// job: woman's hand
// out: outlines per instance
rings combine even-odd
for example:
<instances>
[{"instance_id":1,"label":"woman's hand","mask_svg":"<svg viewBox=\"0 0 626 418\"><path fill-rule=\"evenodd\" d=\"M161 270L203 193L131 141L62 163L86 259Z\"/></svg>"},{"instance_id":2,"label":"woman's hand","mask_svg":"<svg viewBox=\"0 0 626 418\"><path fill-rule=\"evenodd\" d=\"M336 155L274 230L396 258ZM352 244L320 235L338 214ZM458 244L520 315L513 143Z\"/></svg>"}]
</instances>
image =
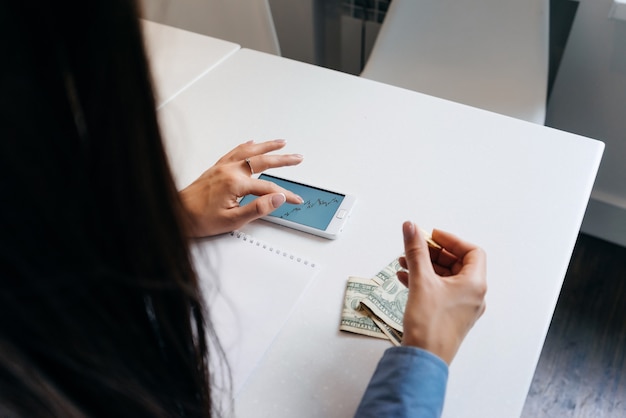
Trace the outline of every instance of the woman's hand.
<instances>
[{"instance_id":1,"label":"woman's hand","mask_svg":"<svg viewBox=\"0 0 626 418\"><path fill-rule=\"evenodd\" d=\"M398 279L409 287L409 295L405 311L403 345L419 347L431 352L450 364L457 352L460 345L470 329L485 310L486 278L486 256L483 250L446 232L434 230L432 238L444 249L429 248L422 233L412 222L405 222L403 228L405 256L400 259L401 266L409 271L398 272Z\"/></svg>"},{"instance_id":2,"label":"woman's hand","mask_svg":"<svg viewBox=\"0 0 626 418\"><path fill-rule=\"evenodd\" d=\"M276 155L266 155L267 153L281 149L287 144L283 139L259 143L247 142L238 146L218 160L216 164L203 173L196 181L180 192L182 202L190 217L190 235L197 237L215 235L234 230L255 219L267 215L286 201L295 204L302 203L302 199L293 193L273 183L257 179L251 178L251 174L259 173L268 169L299 164L304 158L298 154ZM260 197L245 206L239 206L237 199L250 193Z\"/></svg>"}]
</instances>

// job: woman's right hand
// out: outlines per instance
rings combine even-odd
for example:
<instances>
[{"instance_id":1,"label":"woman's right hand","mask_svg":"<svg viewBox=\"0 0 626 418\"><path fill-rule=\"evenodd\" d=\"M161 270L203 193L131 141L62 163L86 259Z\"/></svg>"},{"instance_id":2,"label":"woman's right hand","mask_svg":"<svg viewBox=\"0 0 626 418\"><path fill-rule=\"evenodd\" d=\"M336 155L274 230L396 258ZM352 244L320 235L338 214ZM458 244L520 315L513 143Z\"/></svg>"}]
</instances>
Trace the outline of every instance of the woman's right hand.
<instances>
[{"instance_id":1,"label":"woman's right hand","mask_svg":"<svg viewBox=\"0 0 626 418\"><path fill-rule=\"evenodd\" d=\"M432 237L443 249L429 248L421 230L413 222L404 222L403 228L405 256L400 258L400 263L407 271L398 272L398 278L410 289L404 317L404 331L402 344L421 348L431 352L450 364L457 352L460 345L470 329L485 310L486 278L486 255L481 248L461 240L454 235L434 229Z\"/></svg>"}]
</instances>

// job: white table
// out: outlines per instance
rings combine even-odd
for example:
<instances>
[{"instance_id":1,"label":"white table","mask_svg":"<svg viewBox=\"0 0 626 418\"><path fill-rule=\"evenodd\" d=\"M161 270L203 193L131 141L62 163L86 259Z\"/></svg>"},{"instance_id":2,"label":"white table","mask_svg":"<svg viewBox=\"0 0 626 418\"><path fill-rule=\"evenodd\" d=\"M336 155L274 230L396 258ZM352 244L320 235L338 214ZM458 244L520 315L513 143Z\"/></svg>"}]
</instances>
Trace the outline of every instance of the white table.
<instances>
[{"instance_id":1,"label":"white table","mask_svg":"<svg viewBox=\"0 0 626 418\"><path fill-rule=\"evenodd\" d=\"M237 44L153 22L146 20L141 20L148 57L150 60L157 93L157 105L162 106L210 70L239 49Z\"/></svg>"},{"instance_id":2,"label":"white table","mask_svg":"<svg viewBox=\"0 0 626 418\"><path fill-rule=\"evenodd\" d=\"M387 342L337 331L347 276L371 277L402 251L401 222L410 218L428 230L436 225L484 247L488 254L488 306L485 314L471 331L451 367L444 417L514 417L520 414L547 331L603 151L603 144L589 139L360 78L242 48L168 104L159 114L166 129L167 148L179 188L189 183L226 151L245 140L288 139L286 151L303 153L306 159L300 166L275 170L275 174L355 194L359 200L342 236L333 242L260 221L247 226L243 231L310 257L323 266L321 271L236 401L238 417L351 417Z\"/></svg>"}]
</instances>

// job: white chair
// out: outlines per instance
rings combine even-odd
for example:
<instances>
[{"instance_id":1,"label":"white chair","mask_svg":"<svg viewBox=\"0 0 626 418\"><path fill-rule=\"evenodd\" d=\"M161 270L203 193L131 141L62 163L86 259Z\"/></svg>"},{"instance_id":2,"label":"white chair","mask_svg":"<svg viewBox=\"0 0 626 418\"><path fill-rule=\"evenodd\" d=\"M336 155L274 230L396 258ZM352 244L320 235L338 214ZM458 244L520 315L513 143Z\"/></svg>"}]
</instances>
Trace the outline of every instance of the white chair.
<instances>
[{"instance_id":1,"label":"white chair","mask_svg":"<svg viewBox=\"0 0 626 418\"><path fill-rule=\"evenodd\" d=\"M544 125L546 107L549 42L549 0L392 0L375 45L360 76Z\"/></svg>"},{"instance_id":2,"label":"white chair","mask_svg":"<svg viewBox=\"0 0 626 418\"><path fill-rule=\"evenodd\" d=\"M280 55L280 48L274 25L268 0L142 0L143 11L141 16L148 20L172 26L236 43L244 47L273 54Z\"/></svg>"}]
</instances>

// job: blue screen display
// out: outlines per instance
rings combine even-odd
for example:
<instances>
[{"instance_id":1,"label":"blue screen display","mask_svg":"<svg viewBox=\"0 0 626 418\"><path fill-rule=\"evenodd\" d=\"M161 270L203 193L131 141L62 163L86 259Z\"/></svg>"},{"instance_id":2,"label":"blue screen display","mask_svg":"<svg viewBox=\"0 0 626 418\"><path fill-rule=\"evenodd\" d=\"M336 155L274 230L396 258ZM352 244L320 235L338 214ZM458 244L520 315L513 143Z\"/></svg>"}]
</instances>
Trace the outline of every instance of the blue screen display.
<instances>
[{"instance_id":1,"label":"blue screen display","mask_svg":"<svg viewBox=\"0 0 626 418\"><path fill-rule=\"evenodd\" d=\"M326 230L334 215L344 199L344 195L286 180L264 174L260 174L259 179L273 182L282 187L302 197L304 202L300 205L285 203L269 215L280 218L311 227L322 230ZM248 204L257 198L255 195L247 195L240 202L241 206Z\"/></svg>"}]
</instances>

